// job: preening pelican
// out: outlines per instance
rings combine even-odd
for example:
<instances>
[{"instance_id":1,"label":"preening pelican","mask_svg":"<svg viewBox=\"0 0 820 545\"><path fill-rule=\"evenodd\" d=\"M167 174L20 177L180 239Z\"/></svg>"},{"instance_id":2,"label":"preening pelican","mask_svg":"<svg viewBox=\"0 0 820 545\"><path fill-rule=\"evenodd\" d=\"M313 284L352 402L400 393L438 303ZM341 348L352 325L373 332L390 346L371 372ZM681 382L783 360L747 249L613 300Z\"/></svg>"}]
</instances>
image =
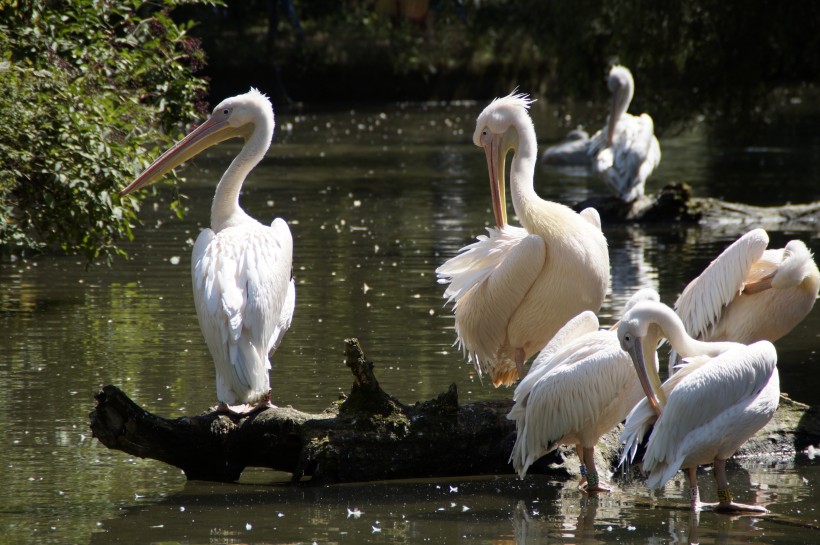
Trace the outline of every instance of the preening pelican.
<instances>
[{"instance_id":1,"label":"preening pelican","mask_svg":"<svg viewBox=\"0 0 820 545\"><path fill-rule=\"evenodd\" d=\"M686 333L683 323L670 307L656 302L640 302L623 316L618 329L618 337L622 347L632 358L646 396L629 414L621 437L625 444L622 460L634 457L638 445L653 424L642 463L642 470L648 474L647 485L651 488L660 488L680 469L687 469L692 507L698 510L702 505L699 498L696 473L698 465L714 463L714 474L717 481L719 501L715 509L725 511L767 511L762 507L732 502L724 463L751 436L766 425L777 409L780 394L776 351L770 341L759 341L750 345L731 342L704 342L693 339ZM684 367L661 386L656 365L656 345L662 336L685 358Z\"/></svg>"},{"instance_id":2,"label":"preening pelican","mask_svg":"<svg viewBox=\"0 0 820 545\"><path fill-rule=\"evenodd\" d=\"M193 248L191 269L194 298L199 324L215 364L217 396L223 407L235 412L251 410L249 403L265 408L270 402L269 353L276 348L290 325L295 303L295 285L291 277L293 241L288 225L282 218L276 218L269 227L250 217L239 207L239 192L246 176L261 161L270 145L275 124L271 102L254 88L247 93L221 101L207 120L162 155L120 193L125 195L158 180L169 171L211 146L237 136L245 140L244 146L225 172L216 188L211 210L211 228L202 230Z\"/></svg>"},{"instance_id":3,"label":"preening pelican","mask_svg":"<svg viewBox=\"0 0 820 545\"><path fill-rule=\"evenodd\" d=\"M792 330L811 311L820 290L820 273L811 253L804 243L798 240L789 241L784 248L767 250L769 239L765 229L753 229L726 248L697 278L689 283L675 303L676 312L681 318L689 334L698 339L709 341L731 341L747 344L760 340L776 341ZM677 362L677 354L673 351L670 357L669 374Z\"/></svg>"},{"instance_id":4,"label":"preening pelican","mask_svg":"<svg viewBox=\"0 0 820 545\"><path fill-rule=\"evenodd\" d=\"M598 213L590 207L579 214L562 204L546 201L538 197L533 188L533 177L537 156L535 131L527 110L531 102L526 95L512 94L495 100L479 115L473 139L486 153L496 227L489 229L490 237L481 237L438 268L439 282L450 283L443 295L454 303L455 325L458 341L479 374L488 373L496 386L510 384L524 375L524 363L542 348L568 320L584 310L598 311L606 293L609 280L609 261L606 241L602 233ZM506 219L505 160L511 150L514 154L510 168L510 187L514 209L523 228L508 225Z\"/></svg>"},{"instance_id":5,"label":"preening pelican","mask_svg":"<svg viewBox=\"0 0 820 545\"><path fill-rule=\"evenodd\" d=\"M644 113L637 117L626 113L634 94L634 82L631 72L625 67L616 65L611 68L608 78L608 87L612 95L609 117L606 126L589 138L574 138L547 149L542 158L546 164L588 166L601 177L613 193L624 202L630 203L643 196L645 183L660 161L661 155L659 143L654 134L653 118Z\"/></svg>"},{"instance_id":6,"label":"preening pelican","mask_svg":"<svg viewBox=\"0 0 820 545\"><path fill-rule=\"evenodd\" d=\"M594 460L594 448L601 436L621 422L644 395L629 355L621 349L615 329L599 330L598 318L590 311L584 311L569 321L537 356L528 374L516 387L514 398L515 404L506 418L516 421L517 436L510 460L522 479L533 462L563 444L574 444L580 460L582 477L587 476L586 489L591 492L609 490L609 485L600 482ZM659 301L657 291L646 289L638 292L628 301L625 310L644 300Z\"/></svg>"}]
</instances>

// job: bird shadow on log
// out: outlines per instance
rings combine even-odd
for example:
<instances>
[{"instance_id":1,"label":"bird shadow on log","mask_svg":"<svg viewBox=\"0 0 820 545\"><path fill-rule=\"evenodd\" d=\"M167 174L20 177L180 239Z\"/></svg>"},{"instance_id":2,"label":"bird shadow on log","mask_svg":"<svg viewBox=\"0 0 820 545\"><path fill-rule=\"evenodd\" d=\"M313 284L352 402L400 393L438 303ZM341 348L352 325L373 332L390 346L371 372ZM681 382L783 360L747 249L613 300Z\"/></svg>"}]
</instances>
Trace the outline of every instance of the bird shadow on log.
<instances>
[{"instance_id":1,"label":"bird shadow on log","mask_svg":"<svg viewBox=\"0 0 820 545\"><path fill-rule=\"evenodd\" d=\"M215 407L199 415L169 419L152 414L133 402L122 390L110 384L96 394L97 405L88 417L92 433L106 447L144 458L154 459L181 469L188 479L227 482L237 481L246 467L263 467L292 474L292 481L318 484L408 478L450 477L512 473L509 456L515 439L515 423L506 418L513 400L492 400L459 405L456 385L430 400L407 405L382 390L374 373L374 364L366 358L357 339L345 339L345 357L354 379L350 393L320 413L306 413L290 407L276 407L242 416L217 411ZM737 452L741 455L764 456L795 456L798 445L808 445L820 439L820 415L815 409L783 397L776 418ZM574 472L574 449L564 446L538 460L527 472L566 477ZM620 425L603 437L596 449L598 466L614 468L618 461Z\"/></svg>"}]
</instances>

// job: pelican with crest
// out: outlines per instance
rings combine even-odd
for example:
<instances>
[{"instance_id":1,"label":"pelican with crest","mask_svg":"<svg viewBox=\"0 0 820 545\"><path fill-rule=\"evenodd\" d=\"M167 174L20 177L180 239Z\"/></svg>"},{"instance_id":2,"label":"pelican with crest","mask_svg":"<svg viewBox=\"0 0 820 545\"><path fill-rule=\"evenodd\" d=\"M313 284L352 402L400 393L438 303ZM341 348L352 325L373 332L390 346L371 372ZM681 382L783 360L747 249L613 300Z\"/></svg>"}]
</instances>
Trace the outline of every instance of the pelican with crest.
<instances>
[{"instance_id":1,"label":"pelican with crest","mask_svg":"<svg viewBox=\"0 0 820 545\"><path fill-rule=\"evenodd\" d=\"M541 199L534 191L533 178L537 157L536 133L527 111L532 100L521 93L495 99L478 117L473 142L485 151L489 173L492 207L497 226L488 229L489 235L467 246L437 269L440 282L449 284L443 294L454 304L456 339L480 375L489 374L494 386L509 385L524 376L524 362L542 349L568 320L585 310L598 312L607 291L609 280L609 260L606 240L602 232L598 213L592 207L577 213L565 205ZM522 228L507 224L505 182L506 157L511 151L513 156L510 166L510 190L514 209Z\"/></svg>"},{"instance_id":2,"label":"pelican with crest","mask_svg":"<svg viewBox=\"0 0 820 545\"><path fill-rule=\"evenodd\" d=\"M247 175L262 160L270 145L275 125L272 106L268 98L254 88L247 93L227 99L217 105L207 120L163 154L121 192L122 196L157 181L174 168L212 146L232 138L243 138L244 145L218 183L211 207L210 226L202 231L194 244L191 266L194 300L199 324L215 365L217 396L221 409L240 414L270 406L269 354L276 349L290 325L295 303L295 285L291 276L293 242L289 227L283 219L277 218L269 225L262 224L243 211L239 204L240 189Z\"/></svg>"}]
</instances>

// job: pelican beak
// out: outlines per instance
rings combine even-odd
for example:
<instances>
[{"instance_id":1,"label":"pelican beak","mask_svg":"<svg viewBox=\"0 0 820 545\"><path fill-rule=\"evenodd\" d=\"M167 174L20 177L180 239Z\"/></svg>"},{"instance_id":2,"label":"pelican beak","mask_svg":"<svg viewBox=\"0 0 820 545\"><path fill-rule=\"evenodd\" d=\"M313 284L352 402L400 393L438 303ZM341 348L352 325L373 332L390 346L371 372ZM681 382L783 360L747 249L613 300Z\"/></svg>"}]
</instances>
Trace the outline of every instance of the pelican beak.
<instances>
[{"instance_id":1,"label":"pelican beak","mask_svg":"<svg viewBox=\"0 0 820 545\"><path fill-rule=\"evenodd\" d=\"M647 368L643 351L643 340L640 338L636 338L635 342L629 352L636 370L639 380L649 402L659 417L662 413L662 407L658 397L655 392L654 385L649 375Z\"/></svg>"},{"instance_id":2,"label":"pelican beak","mask_svg":"<svg viewBox=\"0 0 820 545\"><path fill-rule=\"evenodd\" d=\"M227 118L212 116L165 152L157 159L130 184L120 191L120 196L124 196L134 191L157 181L173 169L211 146L230 138L245 135L241 128L232 127L229 123Z\"/></svg>"},{"instance_id":3,"label":"pelican beak","mask_svg":"<svg viewBox=\"0 0 820 545\"><path fill-rule=\"evenodd\" d=\"M761 292L771 288L772 286L772 281L776 273L773 272L753 282L746 283L743 288L743 293L749 294L753 294Z\"/></svg>"},{"instance_id":4,"label":"pelican beak","mask_svg":"<svg viewBox=\"0 0 820 545\"><path fill-rule=\"evenodd\" d=\"M493 209L497 227L501 228L507 224L506 207L505 178L505 155L501 145L502 135L493 134L490 138L489 142L483 146L486 154L490 185Z\"/></svg>"}]
</instances>

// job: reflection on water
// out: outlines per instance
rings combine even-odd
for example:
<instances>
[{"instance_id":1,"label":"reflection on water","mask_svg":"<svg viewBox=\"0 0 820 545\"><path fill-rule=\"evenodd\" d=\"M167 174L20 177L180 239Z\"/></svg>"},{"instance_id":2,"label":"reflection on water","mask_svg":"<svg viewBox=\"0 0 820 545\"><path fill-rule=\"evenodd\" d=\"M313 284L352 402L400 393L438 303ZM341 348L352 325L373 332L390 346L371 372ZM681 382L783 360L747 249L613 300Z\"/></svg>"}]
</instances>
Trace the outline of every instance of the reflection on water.
<instances>
[{"instance_id":1,"label":"reflection on water","mask_svg":"<svg viewBox=\"0 0 820 545\"><path fill-rule=\"evenodd\" d=\"M444 482L395 482L313 488L287 485L288 475L249 469L238 484L187 483L176 469L108 451L89 436L87 417L96 387L112 382L152 412L169 416L196 413L215 403L213 367L198 328L190 292L189 266L192 243L207 220L215 181L237 148L223 145L185 171L189 214L181 221L165 210L174 189L165 189L149 202L126 261L87 269L74 258L53 257L0 263L0 377L0 399L7 412L0 426L5 441L0 468L0 517L9 541L142 542L362 543L367 541L505 543L565 542L686 543L695 532L702 543L766 541L809 542L809 530L771 517L732 519L702 512L698 526L688 511L682 476L660 494L650 494L640 483L616 478L617 492L596 498L583 497L573 482L503 476ZM243 191L242 205L256 218L285 217L293 229L297 306L293 324L273 359L271 378L275 403L319 412L350 387L351 379L343 363L342 338L357 335L376 366L381 386L407 403L430 398L456 382L462 402L511 396L479 381L454 344L453 322L433 270L492 222L484 155L470 143L475 117L483 104L389 106L279 116L274 145ZM786 118L767 133L716 135L702 128L662 139L664 159L648 185L648 192L672 180L690 181L697 193L761 204L816 199L816 121ZM615 321L625 301L637 287L656 286L666 303L739 233L687 227L605 226L613 273L611 292L601 313L602 324ZM819 463L800 456L796 464L769 464L751 460L729 473L739 500L766 502L775 515L808 521L817 519ZM817 404L820 312L816 310L777 346L783 390L800 400ZM570 204L606 191L598 180L539 168L536 187L543 196ZM548 140L563 134L547 106L536 104L535 125ZM770 232L775 247L796 236L820 253L816 232ZM704 499L715 498L713 481L708 471L700 478Z\"/></svg>"}]
</instances>

